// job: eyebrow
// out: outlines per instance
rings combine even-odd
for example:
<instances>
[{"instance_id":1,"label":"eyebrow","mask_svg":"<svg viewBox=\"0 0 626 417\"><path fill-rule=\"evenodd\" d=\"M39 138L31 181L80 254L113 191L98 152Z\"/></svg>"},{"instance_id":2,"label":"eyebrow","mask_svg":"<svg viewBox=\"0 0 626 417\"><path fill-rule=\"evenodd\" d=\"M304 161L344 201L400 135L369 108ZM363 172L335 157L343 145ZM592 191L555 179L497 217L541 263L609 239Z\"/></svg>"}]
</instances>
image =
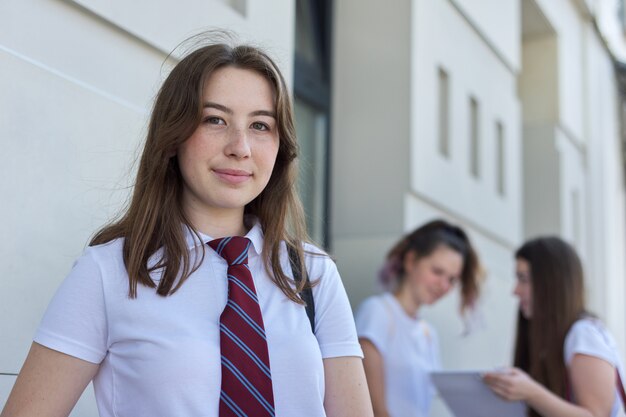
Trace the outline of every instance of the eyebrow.
<instances>
[{"instance_id":1,"label":"eyebrow","mask_svg":"<svg viewBox=\"0 0 626 417\"><path fill-rule=\"evenodd\" d=\"M222 111L230 115L233 115L233 110L223 105L213 102L205 102L202 108L214 108L218 110ZM267 116L276 119L276 113L272 111L264 110L257 110L250 113L249 112L249 116Z\"/></svg>"}]
</instances>

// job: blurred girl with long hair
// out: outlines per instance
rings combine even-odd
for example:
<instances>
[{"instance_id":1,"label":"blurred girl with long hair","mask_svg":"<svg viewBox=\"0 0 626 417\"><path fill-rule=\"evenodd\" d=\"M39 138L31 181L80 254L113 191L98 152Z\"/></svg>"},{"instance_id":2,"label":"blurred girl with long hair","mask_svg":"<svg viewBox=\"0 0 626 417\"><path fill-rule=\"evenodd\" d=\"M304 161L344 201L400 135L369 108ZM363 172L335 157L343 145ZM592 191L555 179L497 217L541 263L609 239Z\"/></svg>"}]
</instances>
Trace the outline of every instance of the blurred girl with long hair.
<instances>
[{"instance_id":1,"label":"blurred girl with long hair","mask_svg":"<svg viewBox=\"0 0 626 417\"><path fill-rule=\"evenodd\" d=\"M616 417L624 407L622 379L619 372L623 369L615 341L599 319L586 310L584 298L584 284L582 264L574 248L558 237L541 237L528 241L515 253L517 282L513 293L519 298L519 307L514 359L514 368L486 374L484 380L496 393L508 400L520 400L528 403L530 416L559 417Z\"/></svg>"},{"instance_id":2,"label":"blurred girl with long hair","mask_svg":"<svg viewBox=\"0 0 626 417\"><path fill-rule=\"evenodd\" d=\"M364 301L356 316L358 334L364 354L364 364L375 416L380 417L427 416L434 392L429 373L440 368L438 336L435 329L419 315L422 307L436 303L456 286L461 286L461 313L473 307L478 298L480 286L480 269L478 257L465 231L459 227L442 220L435 220L421 226L404 236L392 247L380 272L380 278L388 289L385 293L371 297Z\"/></svg>"}]
</instances>

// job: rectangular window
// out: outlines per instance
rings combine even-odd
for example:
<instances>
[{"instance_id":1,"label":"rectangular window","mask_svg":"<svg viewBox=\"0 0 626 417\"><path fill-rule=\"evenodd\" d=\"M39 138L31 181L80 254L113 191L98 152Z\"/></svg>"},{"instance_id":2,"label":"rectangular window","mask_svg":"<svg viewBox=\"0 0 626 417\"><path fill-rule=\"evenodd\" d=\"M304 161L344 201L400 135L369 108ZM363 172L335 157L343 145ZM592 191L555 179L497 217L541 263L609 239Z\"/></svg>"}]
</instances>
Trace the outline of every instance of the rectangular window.
<instances>
[{"instance_id":1,"label":"rectangular window","mask_svg":"<svg viewBox=\"0 0 626 417\"><path fill-rule=\"evenodd\" d=\"M480 141L479 134L480 136L479 127L479 105L477 101L474 97L470 97L470 171L473 176L477 178L480 176Z\"/></svg>"},{"instance_id":2,"label":"rectangular window","mask_svg":"<svg viewBox=\"0 0 626 417\"><path fill-rule=\"evenodd\" d=\"M504 196L506 192L505 152L505 139L504 128L503 124L497 120L496 125L496 189L499 195Z\"/></svg>"},{"instance_id":3,"label":"rectangular window","mask_svg":"<svg viewBox=\"0 0 626 417\"><path fill-rule=\"evenodd\" d=\"M445 70L439 67L438 74L439 110L438 114L439 140L439 150L442 155L446 157L450 157L449 140L449 77Z\"/></svg>"},{"instance_id":4,"label":"rectangular window","mask_svg":"<svg viewBox=\"0 0 626 417\"><path fill-rule=\"evenodd\" d=\"M313 241L323 243L325 238L325 219L327 200L326 195L327 169L328 154L327 149L327 116L323 113L300 98L296 96L294 100L294 110L298 140L300 147L300 164L299 187L300 195L305 211L308 231Z\"/></svg>"}]
</instances>

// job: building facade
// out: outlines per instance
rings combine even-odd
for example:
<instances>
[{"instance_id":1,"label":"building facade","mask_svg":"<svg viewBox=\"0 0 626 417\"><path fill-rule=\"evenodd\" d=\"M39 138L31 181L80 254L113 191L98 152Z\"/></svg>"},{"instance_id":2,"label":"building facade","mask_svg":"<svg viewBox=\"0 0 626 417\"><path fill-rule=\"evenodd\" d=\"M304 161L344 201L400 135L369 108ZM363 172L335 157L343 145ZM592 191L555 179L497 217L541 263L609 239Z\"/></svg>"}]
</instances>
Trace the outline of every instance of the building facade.
<instances>
[{"instance_id":1,"label":"building facade","mask_svg":"<svg viewBox=\"0 0 626 417\"><path fill-rule=\"evenodd\" d=\"M524 239L543 234L558 234L576 246L586 267L588 307L606 321L623 351L626 341L624 267L625 240L624 173L618 89L613 59L624 45L624 27L614 28L620 17L617 1L529 0L510 1L418 0L389 6L376 1L347 1L336 2L333 108L332 164L333 181L331 242L354 306L374 290L375 274L391 245L401 234L436 216L464 225L477 245L486 273L485 289L477 314L468 320L473 332L464 336L464 322L457 317L458 295L449 297L424 313L440 332L444 366L449 368L482 369L511 363L515 313L513 252ZM432 415L448 415L440 403Z\"/></svg>"},{"instance_id":2,"label":"building facade","mask_svg":"<svg viewBox=\"0 0 626 417\"><path fill-rule=\"evenodd\" d=\"M334 254L354 308L377 289L375 278L388 248L404 233L437 216L462 224L477 247L487 276L478 312L464 321L457 316L459 297L454 293L424 313L439 331L445 368L489 368L511 363L515 314L513 250L526 238L547 233L560 235L577 246L586 266L589 307L607 323L623 351L626 345L625 296L626 213L620 96L613 60L626 60L622 6L615 0L404 0L391 3L371 0L312 1L298 0L184 0L180 1L12 0L0 2L0 139L5 157L1 172L2 213L0 258L6 269L0 281L0 402L4 404L48 301L94 231L118 212L127 197L153 97L171 64L187 45L178 43L206 28L226 28L268 49L278 61L294 93L299 135L304 153L302 189L313 237ZM93 394L88 389L72 416L96 415ZM448 416L440 403L432 415Z\"/></svg>"}]
</instances>

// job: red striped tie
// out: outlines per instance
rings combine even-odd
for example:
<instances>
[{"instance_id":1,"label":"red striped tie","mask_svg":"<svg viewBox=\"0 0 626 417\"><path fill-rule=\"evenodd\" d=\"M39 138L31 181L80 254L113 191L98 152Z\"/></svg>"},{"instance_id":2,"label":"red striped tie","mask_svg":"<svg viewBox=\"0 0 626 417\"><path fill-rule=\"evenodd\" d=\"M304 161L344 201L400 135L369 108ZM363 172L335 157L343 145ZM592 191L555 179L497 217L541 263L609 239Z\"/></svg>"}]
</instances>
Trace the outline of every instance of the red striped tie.
<instances>
[{"instance_id":1,"label":"red striped tie","mask_svg":"<svg viewBox=\"0 0 626 417\"><path fill-rule=\"evenodd\" d=\"M219 417L259 417L274 416L274 402L268 350L262 316L252 276L248 266L248 249L250 245L249 239L242 237L227 237L209 242L210 247L228 262L228 301L220 317L220 339L222 376L219 411Z\"/></svg>"}]
</instances>

